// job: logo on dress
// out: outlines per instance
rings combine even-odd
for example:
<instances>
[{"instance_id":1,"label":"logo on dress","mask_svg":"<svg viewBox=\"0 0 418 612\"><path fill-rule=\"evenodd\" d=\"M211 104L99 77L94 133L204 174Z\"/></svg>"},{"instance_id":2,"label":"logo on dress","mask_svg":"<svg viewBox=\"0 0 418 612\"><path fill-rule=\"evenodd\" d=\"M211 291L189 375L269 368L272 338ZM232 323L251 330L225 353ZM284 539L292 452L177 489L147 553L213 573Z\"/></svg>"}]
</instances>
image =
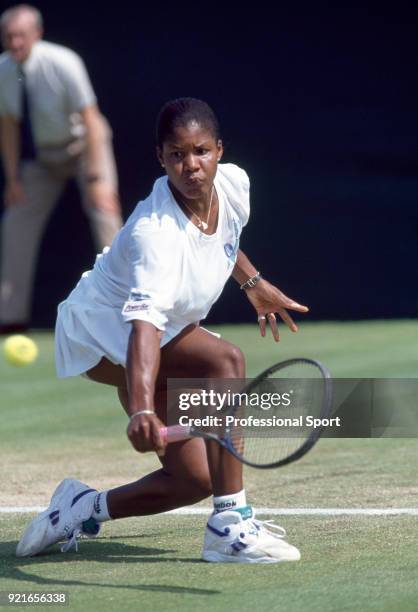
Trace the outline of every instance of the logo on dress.
<instances>
[{"instance_id":1,"label":"logo on dress","mask_svg":"<svg viewBox=\"0 0 418 612\"><path fill-rule=\"evenodd\" d=\"M151 297L148 293L141 291L137 289L132 289L128 299L123 308L122 313L126 314L130 312L144 312L150 310L151 306Z\"/></svg>"},{"instance_id":2,"label":"logo on dress","mask_svg":"<svg viewBox=\"0 0 418 612\"><path fill-rule=\"evenodd\" d=\"M135 302L145 301L151 299L151 296L147 293L136 290L131 290L131 293L128 301Z\"/></svg>"},{"instance_id":3,"label":"logo on dress","mask_svg":"<svg viewBox=\"0 0 418 612\"><path fill-rule=\"evenodd\" d=\"M227 257L230 258L234 255L234 248L230 243L226 243L224 246L224 250Z\"/></svg>"},{"instance_id":4,"label":"logo on dress","mask_svg":"<svg viewBox=\"0 0 418 612\"><path fill-rule=\"evenodd\" d=\"M122 312L125 314L129 312L133 312L146 311L150 310L150 305L147 303L138 304L138 303L127 302L125 304Z\"/></svg>"}]
</instances>

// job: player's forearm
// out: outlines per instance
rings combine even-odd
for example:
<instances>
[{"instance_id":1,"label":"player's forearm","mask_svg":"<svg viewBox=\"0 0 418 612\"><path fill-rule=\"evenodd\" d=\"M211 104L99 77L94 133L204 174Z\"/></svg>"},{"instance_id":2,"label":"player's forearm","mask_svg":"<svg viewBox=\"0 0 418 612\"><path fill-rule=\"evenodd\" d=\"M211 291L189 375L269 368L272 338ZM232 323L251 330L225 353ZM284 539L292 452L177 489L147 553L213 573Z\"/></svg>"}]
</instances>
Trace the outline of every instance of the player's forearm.
<instances>
[{"instance_id":1,"label":"player's forearm","mask_svg":"<svg viewBox=\"0 0 418 612\"><path fill-rule=\"evenodd\" d=\"M154 405L155 383L158 373L160 362L160 342L159 333L155 327L150 323L142 321L133 321L131 334L129 339L127 365L127 377L129 401L129 413L130 415L141 410L154 410Z\"/></svg>"},{"instance_id":2,"label":"player's forearm","mask_svg":"<svg viewBox=\"0 0 418 612\"><path fill-rule=\"evenodd\" d=\"M251 278L257 274L257 270L244 253L241 249L238 250L237 259L232 274L233 278L241 285Z\"/></svg>"},{"instance_id":3,"label":"player's forearm","mask_svg":"<svg viewBox=\"0 0 418 612\"><path fill-rule=\"evenodd\" d=\"M11 116L5 116L1 118L1 130L0 134L1 150L1 154L5 178L6 182L11 183L18 180L18 165L20 144L19 139L19 124L17 120Z\"/></svg>"}]
</instances>

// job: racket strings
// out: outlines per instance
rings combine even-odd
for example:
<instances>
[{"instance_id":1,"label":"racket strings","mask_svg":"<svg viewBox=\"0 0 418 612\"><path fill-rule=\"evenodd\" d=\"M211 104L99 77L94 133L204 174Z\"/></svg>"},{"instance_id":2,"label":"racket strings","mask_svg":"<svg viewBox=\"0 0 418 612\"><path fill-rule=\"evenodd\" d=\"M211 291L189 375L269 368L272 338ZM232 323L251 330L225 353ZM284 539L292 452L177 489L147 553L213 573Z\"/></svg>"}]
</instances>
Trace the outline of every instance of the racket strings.
<instances>
[{"instance_id":1,"label":"racket strings","mask_svg":"<svg viewBox=\"0 0 418 612\"><path fill-rule=\"evenodd\" d=\"M270 465L282 461L298 452L308 441L313 433L313 428L308 418L319 418L324 404L325 384L321 371L310 363L294 363L274 372L255 382L248 390L248 400L235 408L233 415L235 419L230 428L229 434L230 442L235 453L249 463L255 465Z\"/></svg>"}]
</instances>

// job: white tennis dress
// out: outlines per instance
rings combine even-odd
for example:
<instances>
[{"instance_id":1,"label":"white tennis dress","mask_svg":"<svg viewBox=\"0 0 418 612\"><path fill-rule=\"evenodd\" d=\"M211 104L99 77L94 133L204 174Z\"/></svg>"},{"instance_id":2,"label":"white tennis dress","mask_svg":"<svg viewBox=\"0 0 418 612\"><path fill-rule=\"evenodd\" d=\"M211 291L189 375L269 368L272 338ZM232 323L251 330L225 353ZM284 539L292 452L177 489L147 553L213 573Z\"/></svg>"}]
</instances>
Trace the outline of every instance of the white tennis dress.
<instances>
[{"instance_id":1,"label":"white tennis dress","mask_svg":"<svg viewBox=\"0 0 418 612\"><path fill-rule=\"evenodd\" d=\"M150 322L163 331L161 346L169 342L186 326L204 319L219 296L235 265L241 232L249 217L249 179L245 171L232 164L220 164L214 182L219 201L218 225L214 235L205 235L188 219L176 202L169 188L167 176L157 179L149 196L139 203L108 249L98 256L94 268L84 273L76 287L65 301L59 305L55 336L56 352L56 365L58 377L76 376L95 366L104 356L115 364L126 365L128 340L131 329L129 322L136 319Z\"/></svg>"}]
</instances>

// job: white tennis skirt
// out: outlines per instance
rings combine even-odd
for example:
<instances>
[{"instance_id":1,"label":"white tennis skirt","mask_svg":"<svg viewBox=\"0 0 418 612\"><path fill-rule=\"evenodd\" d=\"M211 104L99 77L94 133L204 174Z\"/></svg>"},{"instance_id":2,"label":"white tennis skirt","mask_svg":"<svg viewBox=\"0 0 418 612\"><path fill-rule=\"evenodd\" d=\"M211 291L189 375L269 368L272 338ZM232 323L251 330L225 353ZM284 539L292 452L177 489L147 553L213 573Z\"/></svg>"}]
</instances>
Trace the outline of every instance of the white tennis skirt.
<instances>
[{"instance_id":1,"label":"white tennis skirt","mask_svg":"<svg viewBox=\"0 0 418 612\"><path fill-rule=\"evenodd\" d=\"M92 284L88 278L82 278L67 300L61 303L58 308L58 314L55 331L55 344L56 370L59 378L80 375L98 364L103 356L115 364L126 365L127 349L131 325L124 322L121 316L121 308L112 306L104 302L101 294Z\"/></svg>"},{"instance_id":2,"label":"white tennis skirt","mask_svg":"<svg viewBox=\"0 0 418 612\"><path fill-rule=\"evenodd\" d=\"M83 277L67 299L59 305L55 333L55 351L57 376L61 378L81 375L99 363L104 356L114 364L126 367L127 353L129 337L132 328L130 323L124 322L121 315L122 305L113 307L104 301L102 295L94 286L88 277ZM165 345L179 333L189 323L185 322L174 327L168 327L165 331L161 340L161 347ZM219 338L221 335L202 328L205 331Z\"/></svg>"}]
</instances>

